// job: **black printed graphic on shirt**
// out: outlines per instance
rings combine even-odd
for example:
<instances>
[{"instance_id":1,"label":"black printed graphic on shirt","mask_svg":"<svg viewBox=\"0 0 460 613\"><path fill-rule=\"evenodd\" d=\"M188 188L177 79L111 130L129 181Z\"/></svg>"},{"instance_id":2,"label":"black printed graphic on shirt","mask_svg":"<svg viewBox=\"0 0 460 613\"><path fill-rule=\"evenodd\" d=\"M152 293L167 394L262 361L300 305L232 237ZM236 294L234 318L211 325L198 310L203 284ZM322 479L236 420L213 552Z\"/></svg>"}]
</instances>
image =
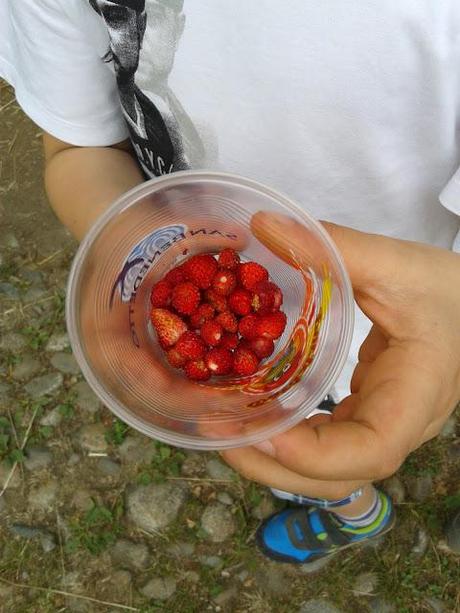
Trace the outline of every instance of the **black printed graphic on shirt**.
<instances>
[{"instance_id":1,"label":"black printed graphic on shirt","mask_svg":"<svg viewBox=\"0 0 460 613\"><path fill-rule=\"evenodd\" d=\"M147 177L158 176L179 170L202 166L204 155L204 147L195 126L167 82L173 68L175 55L185 24L183 9L184 0L88 0L103 19L108 31L110 43L108 58L113 61L121 103L134 148Z\"/></svg>"}]
</instances>

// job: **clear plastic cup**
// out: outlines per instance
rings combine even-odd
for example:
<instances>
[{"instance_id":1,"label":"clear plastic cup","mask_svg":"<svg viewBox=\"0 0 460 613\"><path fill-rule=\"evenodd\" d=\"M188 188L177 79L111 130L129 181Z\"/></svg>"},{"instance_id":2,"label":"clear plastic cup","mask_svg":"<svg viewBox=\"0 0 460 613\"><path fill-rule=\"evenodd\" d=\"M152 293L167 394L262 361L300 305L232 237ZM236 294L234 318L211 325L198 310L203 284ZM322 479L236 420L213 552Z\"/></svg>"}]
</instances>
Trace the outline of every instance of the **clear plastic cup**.
<instances>
[{"instance_id":1,"label":"clear plastic cup","mask_svg":"<svg viewBox=\"0 0 460 613\"><path fill-rule=\"evenodd\" d=\"M73 351L85 378L104 404L123 421L148 436L176 446L198 449L221 449L250 445L264 440L293 426L311 413L332 387L347 357L353 329L353 297L350 283L340 255L324 228L288 198L254 181L228 174L186 171L172 174L146 182L122 196L96 223L82 242L75 257L69 277L66 308L67 326ZM277 342L274 354L263 363L256 374L247 378L212 379L205 383L192 382L166 362L149 319L151 287L170 269L195 253L216 252L227 246L236 249L244 260L254 260L264 265L283 292L285 312L288 320L285 332Z\"/></svg>"}]
</instances>

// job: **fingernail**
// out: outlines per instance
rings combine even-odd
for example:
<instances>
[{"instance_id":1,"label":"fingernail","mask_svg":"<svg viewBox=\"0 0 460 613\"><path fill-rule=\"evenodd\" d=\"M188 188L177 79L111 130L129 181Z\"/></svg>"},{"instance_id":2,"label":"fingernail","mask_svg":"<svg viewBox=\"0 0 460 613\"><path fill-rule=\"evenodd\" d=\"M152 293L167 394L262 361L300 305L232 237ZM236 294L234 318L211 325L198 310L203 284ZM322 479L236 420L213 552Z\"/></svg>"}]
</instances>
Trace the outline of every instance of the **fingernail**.
<instances>
[{"instance_id":1,"label":"fingernail","mask_svg":"<svg viewBox=\"0 0 460 613\"><path fill-rule=\"evenodd\" d=\"M268 440L267 440L260 443L255 444L254 447L264 453L273 457L275 456L275 449L272 443Z\"/></svg>"}]
</instances>

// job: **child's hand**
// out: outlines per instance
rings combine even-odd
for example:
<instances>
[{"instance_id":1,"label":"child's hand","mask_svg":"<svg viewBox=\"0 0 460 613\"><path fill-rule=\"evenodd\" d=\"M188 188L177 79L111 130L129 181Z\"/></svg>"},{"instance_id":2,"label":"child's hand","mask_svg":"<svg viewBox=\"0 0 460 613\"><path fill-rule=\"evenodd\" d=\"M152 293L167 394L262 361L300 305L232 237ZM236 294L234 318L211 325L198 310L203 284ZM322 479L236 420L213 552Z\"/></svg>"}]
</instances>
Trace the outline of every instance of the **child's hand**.
<instances>
[{"instance_id":1,"label":"child's hand","mask_svg":"<svg viewBox=\"0 0 460 613\"><path fill-rule=\"evenodd\" d=\"M382 479L394 473L409 453L438 434L460 398L460 256L448 251L421 244L362 233L325 222L325 227L341 251L351 278L357 303L375 325L361 348L351 387L351 394L338 405L330 422L317 425L305 421L261 446L273 459L254 448L228 450L222 454L228 463L248 478L274 487L308 495L319 495L317 485L327 480L335 490L329 497L338 497L355 488L357 483ZM253 218L253 231L279 257L289 259L289 245L296 241L296 251L306 244L305 229L286 217L261 212ZM284 473L286 480L284 484L279 483Z\"/></svg>"}]
</instances>

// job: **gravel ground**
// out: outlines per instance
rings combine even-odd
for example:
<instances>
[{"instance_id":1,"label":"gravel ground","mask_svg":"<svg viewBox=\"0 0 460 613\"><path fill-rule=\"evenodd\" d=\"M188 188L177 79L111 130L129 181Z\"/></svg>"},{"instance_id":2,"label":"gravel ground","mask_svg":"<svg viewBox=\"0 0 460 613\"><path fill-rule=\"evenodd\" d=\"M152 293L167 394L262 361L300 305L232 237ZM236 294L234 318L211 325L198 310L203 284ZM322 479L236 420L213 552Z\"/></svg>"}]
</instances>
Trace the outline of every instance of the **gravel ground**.
<instances>
[{"instance_id":1,"label":"gravel ground","mask_svg":"<svg viewBox=\"0 0 460 613\"><path fill-rule=\"evenodd\" d=\"M254 545L254 532L261 520L280 506L264 489L242 480L220 461L216 454L181 451L156 443L125 427L101 404L84 381L69 348L64 321L65 284L76 243L54 218L42 190L42 162L39 130L22 115L6 85L0 84L0 483L0 606L1 612L116 611L232 612L291 613L459 611L460 557L445 544L443 524L459 505L460 431L455 417L447 424L442 437L417 451L385 486L396 502L399 523L389 536L376 546L353 549L314 569L273 563L262 557Z\"/></svg>"}]
</instances>

